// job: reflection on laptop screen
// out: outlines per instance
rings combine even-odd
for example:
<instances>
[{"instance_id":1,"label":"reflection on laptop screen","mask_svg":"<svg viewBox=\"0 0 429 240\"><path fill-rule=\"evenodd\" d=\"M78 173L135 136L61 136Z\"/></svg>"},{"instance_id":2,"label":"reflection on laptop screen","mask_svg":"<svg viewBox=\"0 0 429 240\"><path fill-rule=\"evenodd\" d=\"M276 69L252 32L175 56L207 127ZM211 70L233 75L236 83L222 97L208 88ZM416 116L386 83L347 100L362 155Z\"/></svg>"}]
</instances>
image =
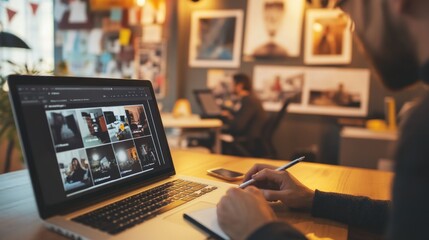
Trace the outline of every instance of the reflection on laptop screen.
<instances>
[{"instance_id":1,"label":"reflection on laptop screen","mask_svg":"<svg viewBox=\"0 0 429 240\"><path fill-rule=\"evenodd\" d=\"M213 116L220 115L221 113L221 109L216 102L215 98L212 92L210 91L204 90L198 91L200 90L195 90L195 93L198 101L204 113L204 115L209 116Z\"/></svg>"},{"instance_id":2,"label":"reflection on laptop screen","mask_svg":"<svg viewBox=\"0 0 429 240\"><path fill-rule=\"evenodd\" d=\"M156 104L149 87L123 86L87 87L81 86L57 85L41 86L33 85L18 86L18 93L21 101L23 114L32 152L46 202L52 204L61 202L69 198L82 196L109 186L113 184L160 171L172 166L171 159L164 153L167 146L159 135L163 133L159 118L155 114Z\"/></svg>"}]
</instances>

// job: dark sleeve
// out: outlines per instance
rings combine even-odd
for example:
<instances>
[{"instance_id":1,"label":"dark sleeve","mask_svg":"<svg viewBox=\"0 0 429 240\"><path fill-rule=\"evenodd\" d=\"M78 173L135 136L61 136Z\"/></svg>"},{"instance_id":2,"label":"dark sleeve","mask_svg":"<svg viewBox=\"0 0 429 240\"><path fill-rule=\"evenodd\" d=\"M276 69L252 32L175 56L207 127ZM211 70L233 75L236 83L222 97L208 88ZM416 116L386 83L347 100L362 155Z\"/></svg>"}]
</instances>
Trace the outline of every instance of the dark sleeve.
<instances>
[{"instance_id":1,"label":"dark sleeve","mask_svg":"<svg viewBox=\"0 0 429 240\"><path fill-rule=\"evenodd\" d=\"M429 198L429 133L429 97L426 97L420 105L412 112L403 128L396 155L395 177L394 179L392 201L393 199L392 217L392 221L389 227L388 239L428 239L429 213L429 206L428 202Z\"/></svg>"},{"instance_id":2,"label":"dark sleeve","mask_svg":"<svg viewBox=\"0 0 429 240\"><path fill-rule=\"evenodd\" d=\"M248 240L258 240L262 239L267 240L286 240L284 239L293 240L302 240L307 239L303 234L288 224L284 222L273 222L268 224L267 224L258 229L254 232L248 237Z\"/></svg>"},{"instance_id":3,"label":"dark sleeve","mask_svg":"<svg viewBox=\"0 0 429 240\"><path fill-rule=\"evenodd\" d=\"M318 217L330 219L350 225L366 229L373 232L380 233L384 233L387 225L390 205L390 201L374 200L367 197L356 196L334 193L327 193L316 190L313 202L312 214L314 217Z\"/></svg>"}]
</instances>

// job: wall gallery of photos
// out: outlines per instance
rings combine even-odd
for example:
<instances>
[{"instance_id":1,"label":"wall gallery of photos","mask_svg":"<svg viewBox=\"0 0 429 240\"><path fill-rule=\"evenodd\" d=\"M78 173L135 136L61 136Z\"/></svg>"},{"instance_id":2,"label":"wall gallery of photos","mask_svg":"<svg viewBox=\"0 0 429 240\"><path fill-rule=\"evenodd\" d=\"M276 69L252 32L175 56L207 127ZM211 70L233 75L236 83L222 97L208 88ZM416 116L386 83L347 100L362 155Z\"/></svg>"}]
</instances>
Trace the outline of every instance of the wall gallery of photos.
<instances>
[{"instance_id":1,"label":"wall gallery of photos","mask_svg":"<svg viewBox=\"0 0 429 240\"><path fill-rule=\"evenodd\" d=\"M54 17L56 29L55 33L56 63L56 75L75 75L80 76L126 78L147 79L152 81L157 98L164 98L166 89L166 36L165 32L166 24L167 6L171 0L147 0L138 5L142 1L129 0L76 0L70 1L54 0Z\"/></svg>"},{"instance_id":2,"label":"wall gallery of photos","mask_svg":"<svg viewBox=\"0 0 429 240\"><path fill-rule=\"evenodd\" d=\"M253 78L255 90L264 103L264 108L269 111L278 111L287 98L293 98L293 102L288 111L298 113L308 114L363 117L367 115L368 108L370 73L368 69L351 69L343 67L351 63L352 53L351 21L341 10L333 8L334 1L308 0L247 0L247 8L245 13L241 10L201 10L192 12L191 21L191 36L189 50L189 67L208 68L207 75L207 87L213 90L221 105L230 94L232 83L232 75L239 70L241 61L254 63ZM290 67L281 65L285 59L303 57L303 65L299 67ZM300 52L302 43L304 52ZM332 64L336 67L324 67ZM258 66L258 62L265 63Z\"/></svg>"}]
</instances>

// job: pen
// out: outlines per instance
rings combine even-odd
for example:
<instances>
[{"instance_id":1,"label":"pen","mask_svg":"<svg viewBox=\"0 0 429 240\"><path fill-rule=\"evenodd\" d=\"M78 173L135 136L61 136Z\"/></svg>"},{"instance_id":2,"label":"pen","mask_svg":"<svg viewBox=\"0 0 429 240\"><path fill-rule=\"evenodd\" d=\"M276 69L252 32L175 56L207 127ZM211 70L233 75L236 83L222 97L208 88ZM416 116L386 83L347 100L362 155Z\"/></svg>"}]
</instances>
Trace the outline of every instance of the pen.
<instances>
[{"instance_id":1,"label":"pen","mask_svg":"<svg viewBox=\"0 0 429 240\"><path fill-rule=\"evenodd\" d=\"M296 159L286 164L275 169L277 171L283 171L293 166L301 161L306 157L304 156L301 157ZM239 185L238 188L242 188L242 189L250 185L256 181L253 178Z\"/></svg>"}]
</instances>

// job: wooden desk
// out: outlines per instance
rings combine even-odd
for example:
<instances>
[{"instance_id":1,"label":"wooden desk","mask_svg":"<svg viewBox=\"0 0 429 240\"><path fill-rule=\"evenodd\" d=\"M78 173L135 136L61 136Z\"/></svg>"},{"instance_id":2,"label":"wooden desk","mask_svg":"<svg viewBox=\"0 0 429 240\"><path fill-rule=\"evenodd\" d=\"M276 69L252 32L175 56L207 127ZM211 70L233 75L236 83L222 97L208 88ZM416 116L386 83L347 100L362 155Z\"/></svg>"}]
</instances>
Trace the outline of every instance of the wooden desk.
<instances>
[{"instance_id":1,"label":"wooden desk","mask_svg":"<svg viewBox=\"0 0 429 240\"><path fill-rule=\"evenodd\" d=\"M0 175L0 233L1 239L63 239L65 238L47 230L42 225L42 221L39 219L33 195L27 170L19 171ZM332 191L350 194L363 195L378 199L390 199L390 186L393 174L371 170L317 164L304 162L296 165L289 171L305 184L313 189L317 188L324 191ZM192 152L180 150L181 151L172 151L177 173L181 175L187 175L215 180L216 178L206 175L206 169L222 166L234 170L245 172L257 162L279 165L285 164L283 161L264 160L258 159L233 157ZM306 234L313 234L319 237L326 237L334 239L348 239L348 229L346 225L322 219L313 218L307 213L280 211L278 215Z\"/></svg>"},{"instance_id":2,"label":"wooden desk","mask_svg":"<svg viewBox=\"0 0 429 240\"><path fill-rule=\"evenodd\" d=\"M183 131L181 132L182 137L186 136L187 134L191 132L204 130L211 129L214 131L215 137L214 135L215 141L212 152L220 154L221 152L221 141L220 137L221 133L221 129L223 124L221 120L217 119L202 119L197 115L193 115L185 117L173 117L173 115L168 113L162 113L161 115L164 127L165 128L179 128Z\"/></svg>"}]
</instances>

